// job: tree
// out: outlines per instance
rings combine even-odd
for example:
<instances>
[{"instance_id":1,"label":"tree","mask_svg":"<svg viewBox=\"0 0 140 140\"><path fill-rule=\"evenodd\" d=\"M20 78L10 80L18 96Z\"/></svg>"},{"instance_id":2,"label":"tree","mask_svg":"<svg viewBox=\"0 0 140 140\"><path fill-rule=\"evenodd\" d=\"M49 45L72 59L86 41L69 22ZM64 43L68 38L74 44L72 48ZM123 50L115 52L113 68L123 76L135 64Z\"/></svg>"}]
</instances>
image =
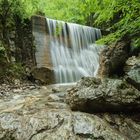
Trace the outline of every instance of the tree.
<instances>
[{"instance_id":1,"label":"tree","mask_svg":"<svg viewBox=\"0 0 140 140\"><path fill-rule=\"evenodd\" d=\"M11 32L16 30L17 21L18 22L22 22L24 19L29 18L30 18L33 13L37 10L37 1L33 0L0 0L0 48L1 50L5 50L4 52L7 62L11 62L11 53L10 40L10 36Z\"/></svg>"},{"instance_id":2,"label":"tree","mask_svg":"<svg viewBox=\"0 0 140 140\"><path fill-rule=\"evenodd\" d=\"M140 46L140 41L139 37L140 31L139 25L140 27L140 16L139 18L140 12L140 4L139 0L130 0L132 1L124 0L111 0L113 1L107 0L94 0L96 1L89 0L85 0L85 3L83 3L84 11L85 15L85 19L89 19L89 17L90 16L92 16L92 19L90 18L92 21L92 26L95 26L100 28L104 31L106 31L108 35L103 36L103 40L102 38L103 43L110 43L121 38L123 38L125 37L132 40L136 42L135 44L136 46Z\"/></svg>"},{"instance_id":3,"label":"tree","mask_svg":"<svg viewBox=\"0 0 140 140\"><path fill-rule=\"evenodd\" d=\"M140 41L139 37L140 31L139 25L140 27L140 19L139 14L140 8L140 4L139 0L130 0L132 1L124 0L83 0L40 0L42 1L35 0L0 0L0 41L2 45L0 46L4 46L6 57L8 62L10 62L11 58L9 40L9 35L11 30L14 30L17 19L23 20L27 18L30 18L33 14L38 13L45 13L46 17L62 20L69 22L73 22L91 26L97 27L101 29L103 34L103 38L99 41L105 44L108 44L115 41L125 37L126 38L131 39L133 43L134 41L134 46L140 46Z\"/></svg>"},{"instance_id":4,"label":"tree","mask_svg":"<svg viewBox=\"0 0 140 140\"><path fill-rule=\"evenodd\" d=\"M38 3L38 10L40 10L45 13L46 16L52 18L62 20L69 22L73 22L87 25L100 28L103 34L103 39L100 40L100 43L108 44L122 38L126 38L131 39L133 43L135 41L134 46L140 46L140 41L139 37L140 31L139 25L140 27L140 19L139 14L140 8L140 4L139 0L130 0L132 1L124 0L111 0L113 1L107 0L66 0L68 1L62 0L43 0Z\"/></svg>"}]
</instances>

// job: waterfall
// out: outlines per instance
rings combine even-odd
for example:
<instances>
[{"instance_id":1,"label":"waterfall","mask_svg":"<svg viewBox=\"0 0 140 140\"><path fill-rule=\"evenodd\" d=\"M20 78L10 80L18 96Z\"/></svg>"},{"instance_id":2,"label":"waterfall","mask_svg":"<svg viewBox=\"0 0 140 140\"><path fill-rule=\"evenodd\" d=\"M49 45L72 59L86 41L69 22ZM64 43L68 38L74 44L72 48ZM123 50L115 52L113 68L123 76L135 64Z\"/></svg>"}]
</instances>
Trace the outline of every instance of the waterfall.
<instances>
[{"instance_id":1,"label":"waterfall","mask_svg":"<svg viewBox=\"0 0 140 140\"><path fill-rule=\"evenodd\" d=\"M50 37L50 42L49 44L51 55L54 70L56 81L56 83L67 83L74 82L78 81L81 77L86 76L95 76L97 72L99 65L99 53L101 49L101 47L94 44L97 39L101 38L101 33L99 29L94 28L86 26L84 26L72 23L66 23L62 21L55 20L46 18Z\"/></svg>"}]
</instances>

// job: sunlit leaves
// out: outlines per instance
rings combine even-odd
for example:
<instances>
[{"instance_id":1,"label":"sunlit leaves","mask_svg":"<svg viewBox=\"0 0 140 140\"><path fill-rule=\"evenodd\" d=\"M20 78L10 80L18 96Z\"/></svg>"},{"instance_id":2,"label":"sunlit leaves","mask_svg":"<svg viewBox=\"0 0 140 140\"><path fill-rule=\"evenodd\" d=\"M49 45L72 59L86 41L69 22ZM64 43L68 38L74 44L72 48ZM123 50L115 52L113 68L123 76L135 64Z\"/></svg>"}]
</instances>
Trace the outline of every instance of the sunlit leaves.
<instances>
[{"instance_id":1,"label":"sunlit leaves","mask_svg":"<svg viewBox=\"0 0 140 140\"><path fill-rule=\"evenodd\" d=\"M7 2L10 4L12 3L11 11L13 11L10 13L15 13L19 15L22 18L30 18L33 14L40 13L44 13L46 16L50 18L57 19L69 22L74 22L82 24L86 24L88 25L97 27L102 29L103 30L109 31L109 36L105 38L105 43L110 42L119 38L120 38L126 34L130 34L132 37L135 33L138 34L140 25L140 1L138 0L39 0L0 0L0 4L1 4L2 1ZM0 9L0 14L4 10L1 5L0 6L3 9Z\"/></svg>"}]
</instances>

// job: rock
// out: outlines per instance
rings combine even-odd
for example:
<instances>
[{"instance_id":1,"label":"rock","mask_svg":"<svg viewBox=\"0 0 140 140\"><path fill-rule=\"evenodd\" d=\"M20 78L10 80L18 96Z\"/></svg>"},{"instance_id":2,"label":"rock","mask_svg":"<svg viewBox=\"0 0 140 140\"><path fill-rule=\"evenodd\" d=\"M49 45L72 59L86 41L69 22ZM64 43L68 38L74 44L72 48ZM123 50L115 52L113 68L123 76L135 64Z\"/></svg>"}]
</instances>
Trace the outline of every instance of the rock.
<instances>
[{"instance_id":1,"label":"rock","mask_svg":"<svg viewBox=\"0 0 140 140\"><path fill-rule=\"evenodd\" d=\"M129 57L125 64L124 68L124 72L127 74L131 69L134 65L138 65L140 62L140 55L139 57L133 56L131 57Z\"/></svg>"},{"instance_id":2,"label":"rock","mask_svg":"<svg viewBox=\"0 0 140 140\"><path fill-rule=\"evenodd\" d=\"M32 90L37 88L34 86L30 86L29 89Z\"/></svg>"},{"instance_id":3,"label":"rock","mask_svg":"<svg viewBox=\"0 0 140 140\"><path fill-rule=\"evenodd\" d=\"M60 98L56 95L52 94L51 93L48 97L49 100L54 101L60 101Z\"/></svg>"},{"instance_id":4,"label":"rock","mask_svg":"<svg viewBox=\"0 0 140 140\"><path fill-rule=\"evenodd\" d=\"M15 81L19 81L16 83L8 84L4 84L0 85L0 93L4 94L2 95L5 96L15 93L21 93L29 89L30 90L37 89L40 87L38 86L37 85L26 82L27 83L22 82L24 83L18 82L20 81L18 80Z\"/></svg>"},{"instance_id":5,"label":"rock","mask_svg":"<svg viewBox=\"0 0 140 140\"><path fill-rule=\"evenodd\" d=\"M31 75L32 75L34 79L39 80L41 83L46 84L51 84L55 82L54 78L54 74L53 70L52 70L48 68L43 67L39 68L34 68L31 73Z\"/></svg>"},{"instance_id":6,"label":"rock","mask_svg":"<svg viewBox=\"0 0 140 140\"><path fill-rule=\"evenodd\" d=\"M15 93L19 93L22 92L22 89L13 89L14 94Z\"/></svg>"},{"instance_id":7,"label":"rock","mask_svg":"<svg viewBox=\"0 0 140 140\"><path fill-rule=\"evenodd\" d=\"M14 82L15 85L19 86L21 81L19 79L15 79Z\"/></svg>"},{"instance_id":8,"label":"rock","mask_svg":"<svg viewBox=\"0 0 140 140\"><path fill-rule=\"evenodd\" d=\"M60 89L56 87L54 87L53 89L52 87L52 92L56 93L60 92Z\"/></svg>"},{"instance_id":9,"label":"rock","mask_svg":"<svg viewBox=\"0 0 140 140\"><path fill-rule=\"evenodd\" d=\"M140 92L136 89L130 85L126 82L122 80L116 79L110 79L108 78L100 80L102 79L100 79L88 77L85 77L79 82L75 88L71 89L67 95L66 100L67 102L70 106L72 110L78 110L91 113L96 112L113 112L111 113L122 112L126 113L135 112L139 112L140 110Z\"/></svg>"},{"instance_id":10,"label":"rock","mask_svg":"<svg viewBox=\"0 0 140 140\"><path fill-rule=\"evenodd\" d=\"M0 129L0 137L4 139L25 140L57 140L55 139L62 140L90 140L94 139L103 140L132 140L130 135L130 138L126 135L116 130L111 128L111 126L102 119L94 115L83 114L83 113L78 112L72 113L68 111L47 110L43 110L38 112L31 115L28 115L22 116L12 113L4 113L0 115L1 126ZM137 131L134 135L134 137L139 136L140 136ZM137 130L139 126L138 124L138 126Z\"/></svg>"},{"instance_id":11,"label":"rock","mask_svg":"<svg viewBox=\"0 0 140 140\"><path fill-rule=\"evenodd\" d=\"M126 75L126 80L136 88L139 90L140 90L140 56L138 57L132 56L134 57L130 57L126 62L126 64L124 68L125 72L125 73L127 76Z\"/></svg>"},{"instance_id":12,"label":"rock","mask_svg":"<svg viewBox=\"0 0 140 140\"><path fill-rule=\"evenodd\" d=\"M136 46L138 47L134 47L134 45L131 49L131 55L134 56L132 55L136 56L140 56L140 47Z\"/></svg>"},{"instance_id":13,"label":"rock","mask_svg":"<svg viewBox=\"0 0 140 140\"><path fill-rule=\"evenodd\" d=\"M123 115L107 114L91 114L80 112L72 112L69 107L65 102L61 102L61 103L57 100L49 101L49 97L56 94L52 93L46 93L46 89L40 89L37 90L35 89L32 90L28 89L28 92L22 91L22 94L14 93L11 96L4 99L0 99L0 139L3 140L139 140L140 136L140 114L136 115L128 116ZM88 87L92 87L92 85L98 84L102 83L100 79L87 79L82 82L83 83L79 82L77 86L80 88L81 83L84 88ZM76 92L78 89L73 91Z\"/></svg>"},{"instance_id":14,"label":"rock","mask_svg":"<svg viewBox=\"0 0 140 140\"><path fill-rule=\"evenodd\" d=\"M0 97L4 96L3 95L2 91L1 93L0 91Z\"/></svg>"},{"instance_id":15,"label":"rock","mask_svg":"<svg viewBox=\"0 0 140 140\"><path fill-rule=\"evenodd\" d=\"M126 61L129 55L130 51L130 42L129 40L127 41L118 41L118 42L113 44L110 46L104 48L100 55L99 64L100 62L100 64L98 72L98 76L101 77L112 77L114 75L121 75L123 72L123 68Z\"/></svg>"},{"instance_id":16,"label":"rock","mask_svg":"<svg viewBox=\"0 0 140 140\"><path fill-rule=\"evenodd\" d=\"M47 90L47 87L45 86L41 86L41 89Z\"/></svg>"},{"instance_id":17,"label":"rock","mask_svg":"<svg viewBox=\"0 0 140 140\"><path fill-rule=\"evenodd\" d=\"M36 87L36 85L27 84L23 85L21 84L19 89L15 86L10 87L9 85L0 86L0 90L4 91L4 94L10 91L10 95L4 98L0 98L0 139L7 140L57 140L98 140L139 140L140 136L140 113L131 116L102 113L98 114L91 114L80 112L76 112L71 111L68 105L63 101L67 95L67 102L75 101L72 103L82 102L77 104L79 109L87 105L86 109L88 108L89 110L94 109L101 111L102 108L108 109L108 106L112 106L111 107L110 113L114 108L125 106L123 108L131 111L136 108L138 113L139 109L138 107L140 100L139 91L132 87L126 82L121 80L107 79L102 80L98 78L84 78L79 82L77 84L75 88L75 86L71 89L67 90L64 88L59 87L61 92L57 93L52 93L52 86L43 86L40 88L29 88L32 87ZM87 101L91 101L97 100L95 106L90 102L88 103ZM11 89L17 92L11 93ZM87 94L90 98L85 98ZM92 94L96 93L93 98ZM119 110L115 110L116 112L121 111ZM16 91L16 90L22 89L20 91ZM79 93L81 98L79 99ZM131 109L129 108L131 103ZM106 102L106 104L103 103ZM123 103L123 105L120 104Z\"/></svg>"},{"instance_id":18,"label":"rock","mask_svg":"<svg viewBox=\"0 0 140 140\"><path fill-rule=\"evenodd\" d=\"M3 87L4 87L8 86L5 84L0 85Z\"/></svg>"},{"instance_id":19,"label":"rock","mask_svg":"<svg viewBox=\"0 0 140 140\"><path fill-rule=\"evenodd\" d=\"M109 115L111 114L104 114L100 117L109 124L111 125L109 126L113 127L111 128L117 130L126 136L128 137L126 139L134 140L138 140L140 139L140 135L136 132L140 132L139 126L139 122L138 120L140 119L140 115L139 113L133 116L130 116L113 114Z\"/></svg>"}]
</instances>

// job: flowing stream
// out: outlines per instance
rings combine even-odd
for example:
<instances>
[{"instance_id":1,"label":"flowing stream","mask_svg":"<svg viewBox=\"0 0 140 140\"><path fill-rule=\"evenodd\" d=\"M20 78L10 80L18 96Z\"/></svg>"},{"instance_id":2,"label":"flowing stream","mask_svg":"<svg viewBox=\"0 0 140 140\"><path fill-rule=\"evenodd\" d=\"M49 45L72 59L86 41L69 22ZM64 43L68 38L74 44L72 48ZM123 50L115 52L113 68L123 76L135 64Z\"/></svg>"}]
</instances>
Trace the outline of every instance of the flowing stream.
<instances>
[{"instance_id":1,"label":"flowing stream","mask_svg":"<svg viewBox=\"0 0 140 140\"><path fill-rule=\"evenodd\" d=\"M78 81L81 77L86 76L95 76L97 72L99 65L99 53L102 47L98 46L94 44L97 39L101 38L101 31L98 29L86 26L84 26L72 23L68 23L61 21L46 18L49 31L50 39L50 44L49 44L54 71L55 73L56 83L70 83Z\"/></svg>"}]
</instances>

